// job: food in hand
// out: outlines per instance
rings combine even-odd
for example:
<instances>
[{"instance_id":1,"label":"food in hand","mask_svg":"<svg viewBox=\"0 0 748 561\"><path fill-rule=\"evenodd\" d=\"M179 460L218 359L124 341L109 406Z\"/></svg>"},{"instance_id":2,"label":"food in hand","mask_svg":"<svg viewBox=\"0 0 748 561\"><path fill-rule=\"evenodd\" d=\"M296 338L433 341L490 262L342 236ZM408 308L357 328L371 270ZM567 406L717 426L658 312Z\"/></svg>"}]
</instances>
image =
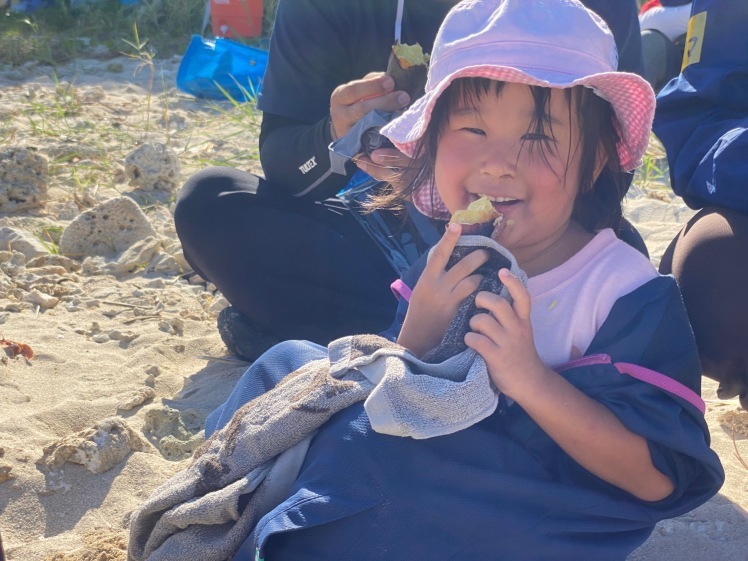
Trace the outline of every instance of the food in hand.
<instances>
[{"instance_id":1,"label":"food in hand","mask_svg":"<svg viewBox=\"0 0 748 561\"><path fill-rule=\"evenodd\" d=\"M503 220L503 215L496 210L489 199L485 195L469 204L466 210L459 210L454 213L450 221L452 223L457 223L461 225L461 233L464 235L480 235L489 236L495 239L494 232L499 229Z\"/></svg>"},{"instance_id":2,"label":"food in hand","mask_svg":"<svg viewBox=\"0 0 748 561\"><path fill-rule=\"evenodd\" d=\"M400 43L395 43L392 48L386 72L395 82L395 90L400 90L408 93L412 101L421 96L426 85L429 55L423 52L422 48L418 43L411 45Z\"/></svg>"}]
</instances>

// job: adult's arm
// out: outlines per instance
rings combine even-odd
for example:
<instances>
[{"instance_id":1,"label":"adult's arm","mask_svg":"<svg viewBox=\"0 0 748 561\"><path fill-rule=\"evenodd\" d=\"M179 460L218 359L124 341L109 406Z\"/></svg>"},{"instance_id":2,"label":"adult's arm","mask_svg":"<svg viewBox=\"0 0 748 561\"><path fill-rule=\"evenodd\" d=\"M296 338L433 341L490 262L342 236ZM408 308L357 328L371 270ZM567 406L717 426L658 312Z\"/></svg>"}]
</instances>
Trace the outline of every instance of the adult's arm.
<instances>
[{"instance_id":1,"label":"adult's arm","mask_svg":"<svg viewBox=\"0 0 748 561\"><path fill-rule=\"evenodd\" d=\"M324 117L315 123L308 124L298 120L269 113L263 113L259 145L261 163L267 180L271 182L274 188L281 190L287 195L322 200L334 195L347 183L356 166L352 162L346 162L346 175L331 172L330 159L328 146L332 141L329 116Z\"/></svg>"},{"instance_id":2,"label":"adult's arm","mask_svg":"<svg viewBox=\"0 0 748 561\"><path fill-rule=\"evenodd\" d=\"M329 101L331 92L351 70L349 62L350 50L348 39L347 10L335 10L336 1L281 0L278 5L270 47L268 65L257 107L263 111L259 148L261 162L266 178L277 188L292 196L308 196L321 200L334 193L349 180L342 175L324 177L329 170L328 144L332 141L329 126Z\"/></svg>"},{"instance_id":3,"label":"adult's arm","mask_svg":"<svg viewBox=\"0 0 748 561\"><path fill-rule=\"evenodd\" d=\"M260 156L266 176L274 187L294 196L321 200L333 194L346 184L356 168L352 163L346 166L346 175L332 173L328 148L332 138L330 114L334 120L335 135L341 136L370 109L393 111L403 107L400 93L394 91L392 80L383 76L393 39L397 0L280 0L272 37L268 65L258 106L264 113L260 142Z\"/></svg>"},{"instance_id":4,"label":"adult's arm","mask_svg":"<svg viewBox=\"0 0 748 561\"><path fill-rule=\"evenodd\" d=\"M748 34L744 33L748 26L748 3L719 0L694 0L692 10L693 28L687 40L687 65L678 78L670 82L659 94L653 129L666 149L670 171L672 188L691 208L700 208L707 205L718 205L748 212L748 192L746 185L748 166L745 156L748 152Z\"/></svg>"},{"instance_id":5,"label":"adult's arm","mask_svg":"<svg viewBox=\"0 0 748 561\"><path fill-rule=\"evenodd\" d=\"M584 5L596 13L606 22L613 33L618 50L619 58L618 70L643 75L644 69L641 40L641 34L638 17L638 10L636 0L582 0Z\"/></svg>"}]
</instances>

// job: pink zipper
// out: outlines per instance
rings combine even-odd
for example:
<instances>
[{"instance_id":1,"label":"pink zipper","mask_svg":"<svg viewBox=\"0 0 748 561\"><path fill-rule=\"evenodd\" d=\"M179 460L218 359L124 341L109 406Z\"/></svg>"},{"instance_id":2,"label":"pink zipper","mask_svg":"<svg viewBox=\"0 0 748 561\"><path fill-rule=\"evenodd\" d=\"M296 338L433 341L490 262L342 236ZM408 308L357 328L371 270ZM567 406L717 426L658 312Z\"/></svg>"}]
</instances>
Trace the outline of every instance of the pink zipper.
<instances>
[{"instance_id":1,"label":"pink zipper","mask_svg":"<svg viewBox=\"0 0 748 561\"><path fill-rule=\"evenodd\" d=\"M610 356L604 353L595 354L581 357L562 364L554 368L555 371L560 372L571 368L601 364L612 364L612 360Z\"/></svg>"}]
</instances>

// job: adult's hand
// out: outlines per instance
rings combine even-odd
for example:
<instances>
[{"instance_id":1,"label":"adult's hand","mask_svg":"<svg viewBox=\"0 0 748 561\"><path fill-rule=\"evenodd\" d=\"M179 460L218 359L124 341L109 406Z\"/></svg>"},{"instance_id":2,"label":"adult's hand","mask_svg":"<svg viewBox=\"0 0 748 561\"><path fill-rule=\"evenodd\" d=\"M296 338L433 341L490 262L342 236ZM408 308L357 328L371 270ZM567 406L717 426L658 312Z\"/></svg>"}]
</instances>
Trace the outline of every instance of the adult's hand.
<instances>
[{"instance_id":1,"label":"adult's hand","mask_svg":"<svg viewBox=\"0 0 748 561\"><path fill-rule=\"evenodd\" d=\"M377 109L387 112L395 112L406 106L411 101L407 92L394 90L394 79L382 72L367 74L364 78L340 85L333 92L330 99L330 115L334 137L342 137L363 117L372 110Z\"/></svg>"},{"instance_id":2,"label":"adult's hand","mask_svg":"<svg viewBox=\"0 0 748 561\"><path fill-rule=\"evenodd\" d=\"M360 79L337 86L330 97L330 118L333 136L338 138L346 134L364 115L375 109L390 113L398 111L410 103L410 96L403 91L395 90L395 80L383 72L373 72ZM372 152L371 157L361 154L353 158L357 166L375 179L390 183L397 189L409 184L413 171L402 173L409 168L410 158L395 148L380 148Z\"/></svg>"},{"instance_id":3,"label":"adult's hand","mask_svg":"<svg viewBox=\"0 0 748 561\"><path fill-rule=\"evenodd\" d=\"M412 160L395 148L380 148L373 151L370 157L363 153L358 155L353 159L357 166L373 178L390 183L396 190L400 190L409 184L418 171L417 167L411 165Z\"/></svg>"}]
</instances>

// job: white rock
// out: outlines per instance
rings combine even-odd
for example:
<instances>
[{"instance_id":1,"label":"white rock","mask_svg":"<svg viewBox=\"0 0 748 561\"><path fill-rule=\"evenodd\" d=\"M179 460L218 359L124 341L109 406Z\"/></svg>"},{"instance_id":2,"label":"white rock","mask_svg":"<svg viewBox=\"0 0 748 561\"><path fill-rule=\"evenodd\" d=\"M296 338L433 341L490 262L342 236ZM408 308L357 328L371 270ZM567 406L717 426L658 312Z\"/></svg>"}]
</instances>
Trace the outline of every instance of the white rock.
<instances>
[{"instance_id":1,"label":"white rock","mask_svg":"<svg viewBox=\"0 0 748 561\"><path fill-rule=\"evenodd\" d=\"M181 185L180 164L177 155L166 145L159 143L145 143L127 156L125 162L125 170L131 185L151 189L170 191L174 191Z\"/></svg>"},{"instance_id":2,"label":"white rock","mask_svg":"<svg viewBox=\"0 0 748 561\"><path fill-rule=\"evenodd\" d=\"M166 285L165 281L161 278L157 278L149 281L145 283L145 287L147 288L156 289L163 289L167 286Z\"/></svg>"},{"instance_id":3,"label":"white rock","mask_svg":"<svg viewBox=\"0 0 748 561\"><path fill-rule=\"evenodd\" d=\"M176 261L181 271L192 271L192 268L187 261L182 250L179 250L174 252L172 255Z\"/></svg>"},{"instance_id":4,"label":"white rock","mask_svg":"<svg viewBox=\"0 0 748 561\"><path fill-rule=\"evenodd\" d=\"M36 289L34 289L25 295L22 301L28 302L34 305L39 305L43 309L50 309L55 307L59 302L59 298L45 294Z\"/></svg>"},{"instance_id":5,"label":"white rock","mask_svg":"<svg viewBox=\"0 0 748 561\"><path fill-rule=\"evenodd\" d=\"M39 206L46 201L48 190L48 164L47 159L24 148L13 148L0 153L0 212L16 212Z\"/></svg>"},{"instance_id":6,"label":"white rock","mask_svg":"<svg viewBox=\"0 0 748 561\"><path fill-rule=\"evenodd\" d=\"M50 266L54 266L63 267L68 272L73 272L78 271L82 268L80 263L62 255L47 254L40 256L29 260L26 266L28 268L32 268Z\"/></svg>"},{"instance_id":7,"label":"white rock","mask_svg":"<svg viewBox=\"0 0 748 561\"><path fill-rule=\"evenodd\" d=\"M147 238L137 241L123 252L116 264L115 269L116 273L121 274L129 273L146 267L158 252L160 248L160 241L152 235Z\"/></svg>"},{"instance_id":8,"label":"white rock","mask_svg":"<svg viewBox=\"0 0 748 561\"><path fill-rule=\"evenodd\" d=\"M118 330L113 330L108 333L109 339L116 341L122 341L128 343L138 338L141 334L132 332L128 333L125 333Z\"/></svg>"},{"instance_id":9,"label":"white rock","mask_svg":"<svg viewBox=\"0 0 748 561\"><path fill-rule=\"evenodd\" d=\"M206 311L213 312L219 312L230 305L227 299L222 296L218 296L211 302Z\"/></svg>"},{"instance_id":10,"label":"white rock","mask_svg":"<svg viewBox=\"0 0 748 561\"><path fill-rule=\"evenodd\" d=\"M4 250L13 250L22 253L29 260L41 256L49 254L49 252L37 238L26 232L8 227L0 228L0 247Z\"/></svg>"},{"instance_id":11,"label":"white rock","mask_svg":"<svg viewBox=\"0 0 748 561\"><path fill-rule=\"evenodd\" d=\"M155 452L151 445L137 434L122 418L112 417L103 420L97 425L61 439L45 447L43 457L36 462L49 470L59 470L65 462L81 464L93 473L98 474L107 471L118 464L132 451Z\"/></svg>"},{"instance_id":12,"label":"white rock","mask_svg":"<svg viewBox=\"0 0 748 561\"><path fill-rule=\"evenodd\" d=\"M154 389L149 387L145 387L133 392L122 402L117 405L118 410L128 411L140 405L149 400L153 399L156 395Z\"/></svg>"},{"instance_id":13,"label":"white rock","mask_svg":"<svg viewBox=\"0 0 748 561\"><path fill-rule=\"evenodd\" d=\"M149 266L148 270L162 275L173 276L180 274L181 270L177 260L171 255L165 253L161 253L155 256L155 257Z\"/></svg>"},{"instance_id":14,"label":"white rock","mask_svg":"<svg viewBox=\"0 0 748 561\"><path fill-rule=\"evenodd\" d=\"M66 256L82 258L93 256L116 257L137 242L150 237L156 238L157 234L141 209L134 201L126 197L117 197L103 203L79 215L64 231L59 244L60 252Z\"/></svg>"}]
</instances>

